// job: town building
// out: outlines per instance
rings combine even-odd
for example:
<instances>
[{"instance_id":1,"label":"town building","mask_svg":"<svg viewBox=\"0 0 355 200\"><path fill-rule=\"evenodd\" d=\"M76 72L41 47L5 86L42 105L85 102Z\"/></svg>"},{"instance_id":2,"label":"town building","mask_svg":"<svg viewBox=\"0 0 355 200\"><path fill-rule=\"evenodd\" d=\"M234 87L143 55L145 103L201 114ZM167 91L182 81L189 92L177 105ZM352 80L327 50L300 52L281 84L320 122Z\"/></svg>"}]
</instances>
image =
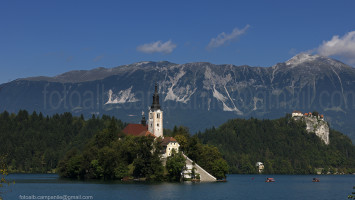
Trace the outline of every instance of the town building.
<instances>
[{"instance_id":1,"label":"town building","mask_svg":"<svg viewBox=\"0 0 355 200\"><path fill-rule=\"evenodd\" d=\"M262 173L264 169L264 164L261 162L257 162L256 165L258 173Z\"/></svg>"},{"instance_id":2,"label":"town building","mask_svg":"<svg viewBox=\"0 0 355 200\"><path fill-rule=\"evenodd\" d=\"M313 115L313 113L311 112L307 112L303 114L301 111L293 111L292 113L292 117L314 117L320 120L323 120L324 122L324 116L323 114Z\"/></svg>"},{"instance_id":3,"label":"town building","mask_svg":"<svg viewBox=\"0 0 355 200\"><path fill-rule=\"evenodd\" d=\"M293 111L292 113L292 117L302 117L303 115L304 114L300 111Z\"/></svg>"}]
</instances>

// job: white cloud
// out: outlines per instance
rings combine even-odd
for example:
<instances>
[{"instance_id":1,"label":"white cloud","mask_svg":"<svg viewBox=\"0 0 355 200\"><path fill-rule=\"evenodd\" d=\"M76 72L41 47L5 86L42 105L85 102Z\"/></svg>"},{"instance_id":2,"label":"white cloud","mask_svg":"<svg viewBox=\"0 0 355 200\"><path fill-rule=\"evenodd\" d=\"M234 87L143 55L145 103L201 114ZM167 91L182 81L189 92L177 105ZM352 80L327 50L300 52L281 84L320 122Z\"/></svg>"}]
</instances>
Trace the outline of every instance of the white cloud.
<instances>
[{"instance_id":1,"label":"white cloud","mask_svg":"<svg viewBox=\"0 0 355 200\"><path fill-rule=\"evenodd\" d=\"M339 37L338 35L333 36L331 40L322 42L324 43L317 48L317 52L321 55L326 56L330 56L334 55L336 56L340 56L344 58L351 64L355 64L355 31L354 31L346 33L343 37Z\"/></svg>"},{"instance_id":2,"label":"white cloud","mask_svg":"<svg viewBox=\"0 0 355 200\"><path fill-rule=\"evenodd\" d=\"M172 43L171 40L170 40L163 43L162 41L157 41L152 43L144 44L140 46L137 47L137 50L144 53L156 53L156 52L160 53L164 53L168 54L172 52L176 47L176 44Z\"/></svg>"},{"instance_id":3,"label":"white cloud","mask_svg":"<svg viewBox=\"0 0 355 200\"><path fill-rule=\"evenodd\" d=\"M209 48L209 49L218 47L237 38L245 33L250 26L251 25L247 25L242 29L234 28L232 32L233 33L227 34L224 32L220 33L216 38L212 38L210 42L207 47Z\"/></svg>"}]
</instances>

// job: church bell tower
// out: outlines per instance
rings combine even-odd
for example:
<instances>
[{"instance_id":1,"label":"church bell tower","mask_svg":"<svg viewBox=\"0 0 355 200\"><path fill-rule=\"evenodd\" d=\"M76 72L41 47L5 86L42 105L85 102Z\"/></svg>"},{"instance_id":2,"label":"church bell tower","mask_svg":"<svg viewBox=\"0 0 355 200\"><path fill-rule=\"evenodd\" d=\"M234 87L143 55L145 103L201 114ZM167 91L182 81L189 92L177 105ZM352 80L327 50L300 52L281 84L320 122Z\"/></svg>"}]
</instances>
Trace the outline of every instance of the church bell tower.
<instances>
[{"instance_id":1,"label":"church bell tower","mask_svg":"<svg viewBox=\"0 0 355 200\"><path fill-rule=\"evenodd\" d=\"M162 137L163 139L163 111L160 109L161 107L159 103L159 96L157 86L157 84L155 84L155 91L153 97L153 101L149 111L148 127L148 131L149 131L155 135L157 137Z\"/></svg>"}]
</instances>

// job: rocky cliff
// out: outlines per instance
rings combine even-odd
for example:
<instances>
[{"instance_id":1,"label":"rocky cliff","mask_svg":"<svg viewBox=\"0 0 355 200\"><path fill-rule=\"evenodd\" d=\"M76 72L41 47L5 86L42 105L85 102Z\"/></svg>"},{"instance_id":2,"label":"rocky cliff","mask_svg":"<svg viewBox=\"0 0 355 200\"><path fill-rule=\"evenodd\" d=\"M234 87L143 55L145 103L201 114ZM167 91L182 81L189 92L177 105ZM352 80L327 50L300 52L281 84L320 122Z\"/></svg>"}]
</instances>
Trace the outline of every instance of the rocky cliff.
<instances>
[{"instance_id":1,"label":"rocky cliff","mask_svg":"<svg viewBox=\"0 0 355 200\"><path fill-rule=\"evenodd\" d=\"M313 133L317 135L324 143L328 145L330 143L329 136L329 127L327 122L320 118L315 116L307 116L305 117L295 117L296 120L300 119L306 123L306 129L308 133Z\"/></svg>"}]
</instances>

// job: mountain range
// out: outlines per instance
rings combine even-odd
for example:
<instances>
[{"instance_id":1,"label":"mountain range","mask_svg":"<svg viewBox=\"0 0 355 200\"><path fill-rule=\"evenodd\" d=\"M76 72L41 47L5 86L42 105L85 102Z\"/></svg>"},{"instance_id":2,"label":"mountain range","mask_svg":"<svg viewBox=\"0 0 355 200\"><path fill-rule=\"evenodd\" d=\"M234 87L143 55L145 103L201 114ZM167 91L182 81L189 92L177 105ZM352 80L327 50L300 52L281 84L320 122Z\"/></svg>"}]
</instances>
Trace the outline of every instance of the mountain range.
<instances>
[{"instance_id":1,"label":"mountain range","mask_svg":"<svg viewBox=\"0 0 355 200\"><path fill-rule=\"evenodd\" d=\"M155 84L158 84L161 105L164 112L164 128L171 128L175 125L185 125L193 132L219 125L231 118L278 118L295 110L303 112L310 112L317 111L325 116L325 120L334 128L346 134L355 142L355 69L339 61L318 55L298 54L289 60L270 67L237 66L229 64L217 65L205 62L200 62L181 64L176 64L165 61L159 62L142 62L110 68L98 68L91 70L72 71L53 77L33 77L19 79L0 85L0 111L16 112L21 109L39 112L49 115L57 113L70 112L77 115L82 114L87 117L106 114L115 116L128 123L139 123L142 111L146 112L151 103Z\"/></svg>"}]
</instances>

